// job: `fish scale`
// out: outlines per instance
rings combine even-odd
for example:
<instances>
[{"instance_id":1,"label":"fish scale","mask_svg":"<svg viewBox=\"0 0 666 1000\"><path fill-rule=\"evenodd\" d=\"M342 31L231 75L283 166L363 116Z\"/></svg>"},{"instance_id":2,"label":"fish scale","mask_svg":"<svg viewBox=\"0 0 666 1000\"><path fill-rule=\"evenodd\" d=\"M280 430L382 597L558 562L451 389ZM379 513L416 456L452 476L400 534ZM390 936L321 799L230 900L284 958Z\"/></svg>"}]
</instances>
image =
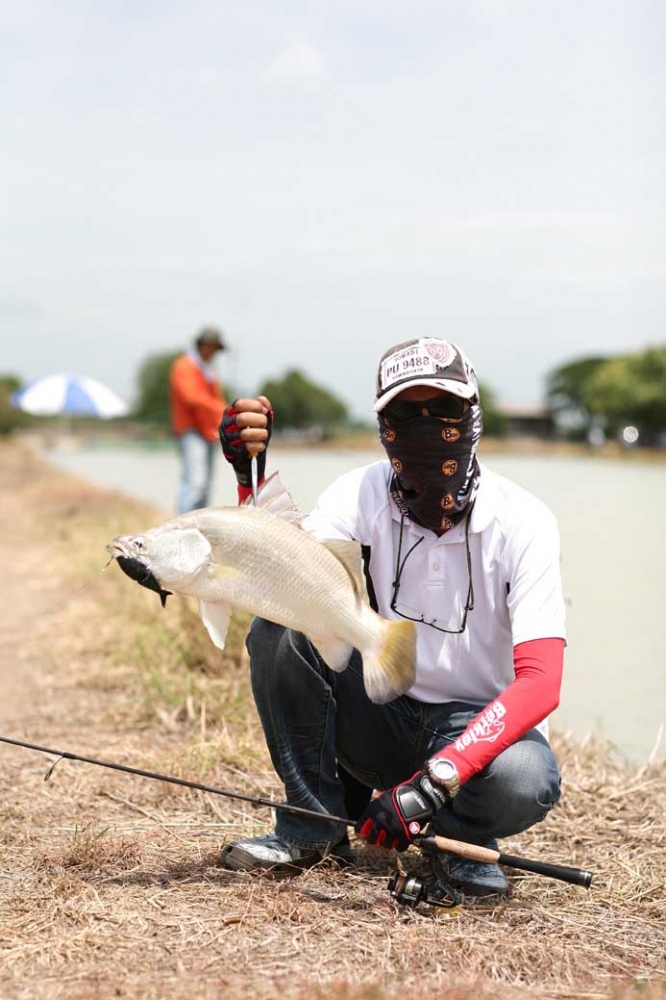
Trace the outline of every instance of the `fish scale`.
<instances>
[{"instance_id":1,"label":"fish scale","mask_svg":"<svg viewBox=\"0 0 666 1000\"><path fill-rule=\"evenodd\" d=\"M314 634L329 634L332 620L343 619L356 647L378 640L382 620L377 615L364 615L365 608L350 585L350 574L327 548L311 536L259 509L249 508L241 511L244 521L240 532L230 525L231 530L212 530L206 533L213 551L214 562L240 569L242 583L236 599L230 597L233 603L245 606L252 601L258 615L298 629L304 612ZM249 547L248 537L260 530L275 543L262 551ZM280 574L280 587L268 591L261 586L274 569ZM233 536L236 544L231 545L229 539ZM285 565L289 566L289 573L284 573ZM235 514L235 508L228 513Z\"/></svg>"}]
</instances>

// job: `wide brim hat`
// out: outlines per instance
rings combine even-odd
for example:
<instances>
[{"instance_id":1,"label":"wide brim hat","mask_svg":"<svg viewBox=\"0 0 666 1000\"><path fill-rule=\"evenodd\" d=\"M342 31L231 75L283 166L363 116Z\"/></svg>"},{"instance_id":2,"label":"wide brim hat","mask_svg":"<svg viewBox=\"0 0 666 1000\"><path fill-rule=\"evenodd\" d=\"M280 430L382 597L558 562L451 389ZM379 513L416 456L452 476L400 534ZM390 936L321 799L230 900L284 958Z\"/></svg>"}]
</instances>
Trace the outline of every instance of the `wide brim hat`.
<instances>
[{"instance_id":1,"label":"wide brim hat","mask_svg":"<svg viewBox=\"0 0 666 1000\"><path fill-rule=\"evenodd\" d=\"M226 346L222 338L221 333L217 328L211 327L206 327L201 330L197 336L195 342L197 346L204 345L209 345L214 346L219 350L225 350Z\"/></svg>"},{"instance_id":2,"label":"wide brim hat","mask_svg":"<svg viewBox=\"0 0 666 1000\"><path fill-rule=\"evenodd\" d=\"M446 340L430 337L422 337L402 342L388 349L380 360L377 374L375 411L379 412L397 395L409 386L425 386L445 391L469 400L478 400L478 382L474 366L458 346Z\"/></svg>"}]
</instances>

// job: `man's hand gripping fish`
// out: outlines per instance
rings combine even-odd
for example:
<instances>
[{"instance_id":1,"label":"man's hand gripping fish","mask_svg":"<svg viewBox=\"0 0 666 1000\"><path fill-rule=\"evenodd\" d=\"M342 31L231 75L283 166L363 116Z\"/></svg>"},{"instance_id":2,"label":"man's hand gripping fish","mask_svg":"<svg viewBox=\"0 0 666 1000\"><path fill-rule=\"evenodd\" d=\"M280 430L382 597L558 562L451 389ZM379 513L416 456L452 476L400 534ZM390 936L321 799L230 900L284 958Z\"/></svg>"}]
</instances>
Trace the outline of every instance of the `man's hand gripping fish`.
<instances>
[{"instance_id":1,"label":"man's hand gripping fish","mask_svg":"<svg viewBox=\"0 0 666 1000\"><path fill-rule=\"evenodd\" d=\"M335 671L345 670L353 647L363 655L365 688L371 701L382 704L404 693L414 682L416 633L411 621L387 621L375 613L367 602L358 543L347 541L321 542L300 528L301 513L274 473L259 490L257 506L205 508L187 513L138 535L120 535L107 547L126 574L141 584L158 592L163 604L171 591L199 598L201 617L214 644L223 649L232 609L243 610L303 633L314 643L325 663Z\"/></svg>"}]
</instances>

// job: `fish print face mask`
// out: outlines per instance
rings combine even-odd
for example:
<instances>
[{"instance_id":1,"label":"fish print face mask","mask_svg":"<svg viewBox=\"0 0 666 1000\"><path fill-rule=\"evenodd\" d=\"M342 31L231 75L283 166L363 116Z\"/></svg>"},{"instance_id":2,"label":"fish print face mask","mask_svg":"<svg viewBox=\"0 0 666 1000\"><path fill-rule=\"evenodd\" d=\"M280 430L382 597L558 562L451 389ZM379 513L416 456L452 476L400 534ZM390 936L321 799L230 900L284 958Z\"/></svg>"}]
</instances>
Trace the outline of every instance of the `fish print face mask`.
<instances>
[{"instance_id":1,"label":"fish print face mask","mask_svg":"<svg viewBox=\"0 0 666 1000\"><path fill-rule=\"evenodd\" d=\"M391 486L391 494L399 509L417 523L439 534L448 531L464 517L477 489L480 473L476 452L482 429L482 412L479 404L475 402L459 420L447 420L429 415L420 415L404 420L392 420L381 411L378 415L380 438L395 474Z\"/></svg>"}]
</instances>

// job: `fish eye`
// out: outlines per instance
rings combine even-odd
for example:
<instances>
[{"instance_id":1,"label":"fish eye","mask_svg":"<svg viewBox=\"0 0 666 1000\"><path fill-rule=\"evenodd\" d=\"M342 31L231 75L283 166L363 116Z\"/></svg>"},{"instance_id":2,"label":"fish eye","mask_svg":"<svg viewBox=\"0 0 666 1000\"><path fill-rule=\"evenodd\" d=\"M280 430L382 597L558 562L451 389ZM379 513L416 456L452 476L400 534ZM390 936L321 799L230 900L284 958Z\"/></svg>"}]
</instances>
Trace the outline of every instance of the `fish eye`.
<instances>
[{"instance_id":1,"label":"fish eye","mask_svg":"<svg viewBox=\"0 0 666 1000\"><path fill-rule=\"evenodd\" d=\"M135 544L138 550L139 548L140 550L144 548L144 541L140 538L136 538L135 540Z\"/></svg>"}]
</instances>

